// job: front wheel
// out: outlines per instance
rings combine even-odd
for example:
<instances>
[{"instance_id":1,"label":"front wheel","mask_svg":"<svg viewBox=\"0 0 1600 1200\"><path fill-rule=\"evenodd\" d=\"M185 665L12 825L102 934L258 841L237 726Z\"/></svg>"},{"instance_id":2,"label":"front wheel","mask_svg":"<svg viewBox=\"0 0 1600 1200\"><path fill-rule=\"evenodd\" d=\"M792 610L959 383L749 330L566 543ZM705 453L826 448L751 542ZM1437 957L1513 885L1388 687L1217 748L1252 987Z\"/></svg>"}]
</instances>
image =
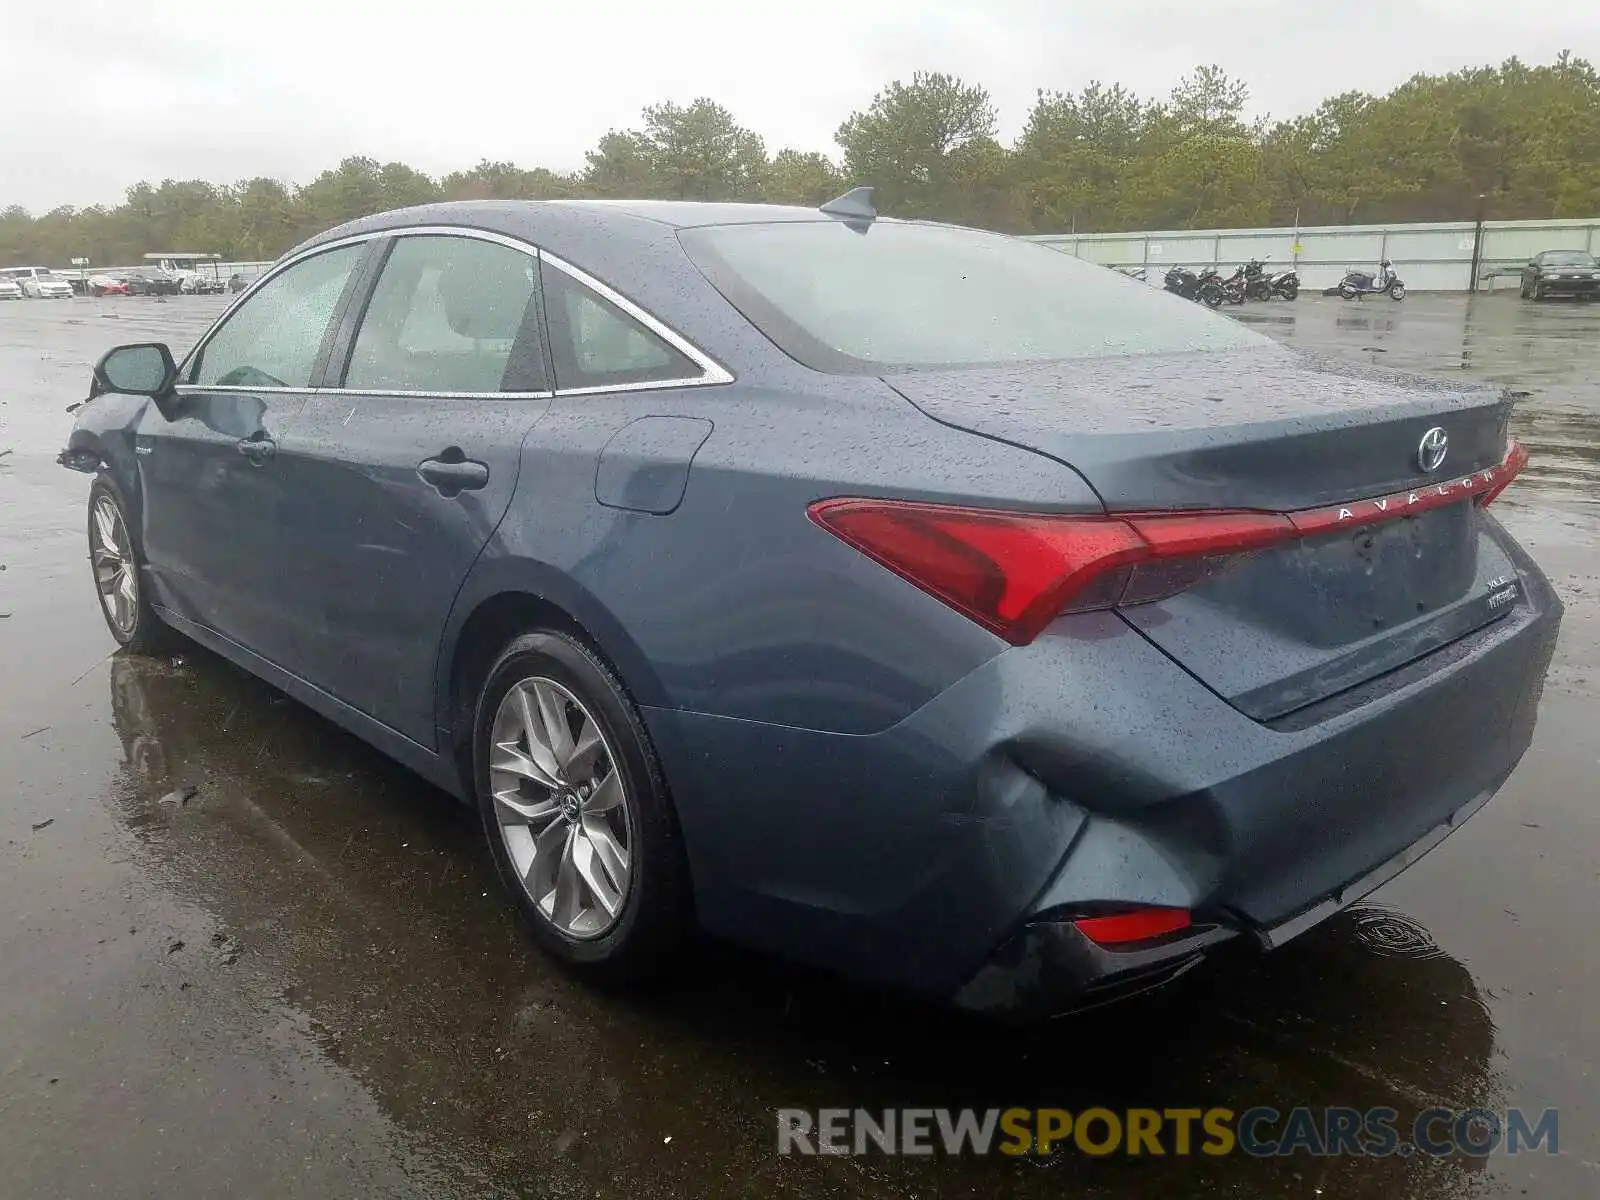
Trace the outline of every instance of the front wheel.
<instances>
[{"instance_id":1,"label":"front wheel","mask_svg":"<svg viewBox=\"0 0 1600 1200\"><path fill-rule=\"evenodd\" d=\"M476 794L482 822L501 878L538 944L559 960L603 979L624 983L659 973L684 941L693 921L688 868L673 808L643 724L617 677L589 648L563 632L544 629L511 641L492 667L477 702L474 747Z\"/></svg>"},{"instance_id":2,"label":"front wheel","mask_svg":"<svg viewBox=\"0 0 1600 1200\"><path fill-rule=\"evenodd\" d=\"M114 639L128 651L138 654L155 654L172 647L178 636L157 617L150 605L141 572L142 557L133 536L126 506L116 486L103 476L92 485L89 498L88 537L92 571L104 618Z\"/></svg>"},{"instance_id":3,"label":"front wheel","mask_svg":"<svg viewBox=\"0 0 1600 1200\"><path fill-rule=\"evenodd\" d=\"M1396 281L1389 289L1390 298L1395 301L1400 301L1404 300L1406 293L1406 286L1402 283Z\"/></svg>"}]
</instances>

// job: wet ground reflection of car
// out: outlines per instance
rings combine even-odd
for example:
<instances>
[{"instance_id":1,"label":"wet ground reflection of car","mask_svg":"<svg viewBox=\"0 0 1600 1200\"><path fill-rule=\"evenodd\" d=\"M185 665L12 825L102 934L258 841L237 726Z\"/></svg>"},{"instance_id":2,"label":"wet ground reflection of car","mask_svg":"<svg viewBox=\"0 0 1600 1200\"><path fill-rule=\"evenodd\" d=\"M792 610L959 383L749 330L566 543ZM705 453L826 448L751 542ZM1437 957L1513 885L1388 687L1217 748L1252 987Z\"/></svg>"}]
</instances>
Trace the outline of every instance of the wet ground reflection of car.
<instances>
[{"instance_id":1,"label":"wet ground reflection of car","mask_svg":"<svg viewBox=\"0 0 1600 1200\"><path fill-rule=\"evenodd\" d=\"M198 649L176 665L117 657L110 665L110 694L128 782L116 803L151 870L216 914L257 972L287 982L283 1000L307 1013L322 1051L356 1072L394 1114L447 1137L462 1160L502 1163L502 1184L555 1191L646 1177L671 1194L710 1194L720 1180L745 1180L735 1194L890 1189L957 1189L1018 1196L1078 1194L1087 1185L1186 1178L1196 1165L1090 1161L1067 1152L1039 1165L1000 1160L776 1160L771 1114L780 1106L1120 1106L1328 1104L1395 1107L1404 1119L1431 1105L1494 1106L1493 1025L1469 974L1400 913L1352 909L1290 954L1204 971L1147 1000L1023 1034L909 1006L730 950L708 949L687 980L648 1000L599 997L526 952L521 934L491 897L492 875L469 821L429 788L271 689ZM1436 1163L1320 1162L1318 1179L1341 1195L1453 1195L1460 1178ZM1248 1194L1293 1194L1307 1163L1238 1159L1204 1164L1217 1187L1248 1185ZM694 1150L683 1158L661 1153L667 1137Z\"/></svg>"}]
</instances>

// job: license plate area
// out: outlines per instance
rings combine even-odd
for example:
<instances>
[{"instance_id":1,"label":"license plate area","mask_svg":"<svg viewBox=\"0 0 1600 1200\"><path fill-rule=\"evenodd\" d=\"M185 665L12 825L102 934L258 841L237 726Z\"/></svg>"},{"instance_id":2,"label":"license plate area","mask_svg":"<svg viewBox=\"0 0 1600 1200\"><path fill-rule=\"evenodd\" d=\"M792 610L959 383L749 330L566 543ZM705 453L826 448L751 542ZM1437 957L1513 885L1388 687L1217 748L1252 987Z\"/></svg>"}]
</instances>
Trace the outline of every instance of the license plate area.
<instances>
[{"instance_id":1,"label":"license plate area","mask_svg":"<svg viewBox=\"0 0 1600 1200\"><path fill-rule=\"evenodd\" d=\"M1473 588L1477 575L1478 512L1469 501L1407 517L1333 533L1269 551L1243 571L1217 580L1210 597L1221 606L1252 614L1306 645L1329 649L1364 641L1460 601Z\"/></svg>"}]
</instances>

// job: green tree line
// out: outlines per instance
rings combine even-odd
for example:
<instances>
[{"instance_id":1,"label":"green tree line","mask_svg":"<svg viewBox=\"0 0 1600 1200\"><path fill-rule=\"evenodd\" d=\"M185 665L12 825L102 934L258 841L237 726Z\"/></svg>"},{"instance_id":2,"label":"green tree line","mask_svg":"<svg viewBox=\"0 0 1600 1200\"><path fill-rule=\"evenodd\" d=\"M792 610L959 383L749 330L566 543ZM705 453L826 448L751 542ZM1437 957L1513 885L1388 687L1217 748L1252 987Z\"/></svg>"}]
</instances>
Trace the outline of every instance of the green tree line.
<instances>
[{"instance_id":1,"label":"green tree line","mask_svg":"<svg viewBox=\"0 0 1600 1200\"><path fill-rule=\"evenodd\" d=\"M568 173L490 161L436 178L401 163L352 156L301 187L262 177L224 185L195 180L136 183L117 207L60 208L36 216L17 206L0 210L0 262L63 264L75 256L106 264L134 262L150 250L215 251L230 259L271 259L308 235L362 214L438 200L495 198L630 197L751 200L816 205L859 182L876 185L881 212L947 220L1018 232L1098 231L1461 219L1472 216L1482 195L1489 216L1504 219L1600 215L1600 77L1590 63L1564 52L1551 65L1529 66L1517 60L1443 75L1418 74L1383 97L1349 91L1292 120L1247 120L1248 87L1216 66L1199 66L1159 100L1143 98L1120 85L1092 82L1076 93L1040 90L1013 145L1000 142L995 107L985 88L939 72L890 83L836 130L837 156L789 148L770 153L764 139L711 99L646 107L637 128L609 131L587 155L584 169Z\"/></svg>"}]
</instances>

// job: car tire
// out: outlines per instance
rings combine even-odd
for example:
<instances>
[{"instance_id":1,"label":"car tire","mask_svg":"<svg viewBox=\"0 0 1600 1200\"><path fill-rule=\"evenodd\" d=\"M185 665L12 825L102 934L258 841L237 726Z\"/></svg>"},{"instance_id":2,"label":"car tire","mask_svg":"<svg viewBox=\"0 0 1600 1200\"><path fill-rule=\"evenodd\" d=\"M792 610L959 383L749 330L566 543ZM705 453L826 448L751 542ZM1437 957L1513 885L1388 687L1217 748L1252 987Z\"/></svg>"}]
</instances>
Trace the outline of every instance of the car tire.
<instances>
[{"instance_id":1,"label":"car tire","mask_svg":"<svg viewBox=\"0 0 1600 1200\"><path fill-rule=\"evenodd\" d=\"M181 637L158 617L151 606L143 572L142 550L124 497L109 477L102 475L91 486L88 504L87 531L91 570L102 615L112 636L122 648L133 654L152 655L170 651Z\"/></svg>"},{"instance_id":2,"label":"car tire","mask_svg":"<svg viewBox=\"0 0 1600 1200\"><path fill-rule=\"evenodd\" d=\"M1545 298L1545 289L1536 283L1531 290L1531 297L1534 302L1542 302Z\"/></svg>"},{"instance_id":3,"label":"car tire","mask_svg":"<svg viewBox=\"0 0 1600 1200\"><path fill-rule=\"evenodd\" d=\"M675 812L645 727L619 678L588 646L564 632L542 629L511 640L490 668L477 700L473 730L474 791L484 829L499 875L534 939L548 954L596 981L614 984L638 983L663 973L693 928L689 871Z\"/></svg>"}]
</instances>

